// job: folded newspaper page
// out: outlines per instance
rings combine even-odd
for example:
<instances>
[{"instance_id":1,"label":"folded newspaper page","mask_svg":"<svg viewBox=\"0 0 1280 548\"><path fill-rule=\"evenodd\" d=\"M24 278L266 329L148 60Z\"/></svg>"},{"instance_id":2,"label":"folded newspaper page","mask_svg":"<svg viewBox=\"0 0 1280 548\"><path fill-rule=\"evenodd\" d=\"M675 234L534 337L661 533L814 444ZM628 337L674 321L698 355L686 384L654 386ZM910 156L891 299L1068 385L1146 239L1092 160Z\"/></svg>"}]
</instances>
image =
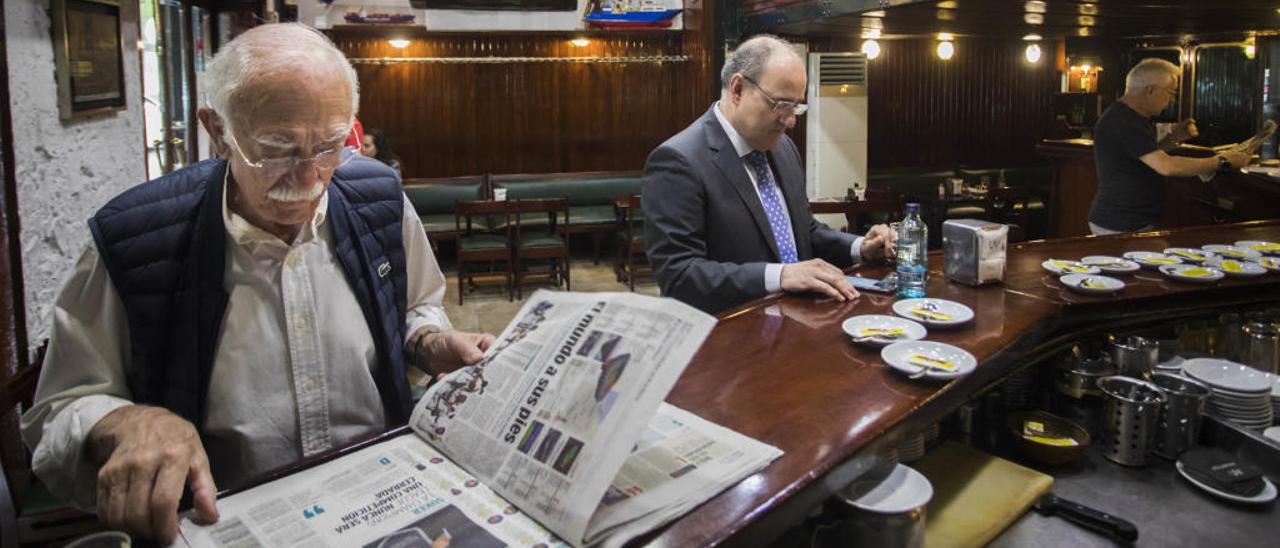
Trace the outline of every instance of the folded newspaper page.
<instances>
[{"instance_id":1,"label":"folded newspaper page","mask_svg":"<svg viewBox=\"0 0 1280 548\"><path fill-rule=\"evenodd\" d=\"M531 298L480 364L455 371L433 386L417 405L411 422L414 432L219 501L220 522L203 526L183 517L178 545L202 547L259 546L553 546L598 544L616 546L661 526L766 466L782 453L774 448L661 402L709 332L715 319L675 301L631 294L580 294L539 291Z\"/></svg>"},{"instance_id":2,"label":"folded newspaper page","mask_svg":"<svg viewBox=\"0 0 1280 548\"><path fill-rule=\"evenodd\" d=\"M585 537L588 521L646 425L715 324L715 318L677 301L624 293L561 293L542 290L535 293L498 338L494 348L480 364L456 371L428 390L410 420L411 427L475 477L563 538L577 544Z\"/></svg>"}]
</instances>

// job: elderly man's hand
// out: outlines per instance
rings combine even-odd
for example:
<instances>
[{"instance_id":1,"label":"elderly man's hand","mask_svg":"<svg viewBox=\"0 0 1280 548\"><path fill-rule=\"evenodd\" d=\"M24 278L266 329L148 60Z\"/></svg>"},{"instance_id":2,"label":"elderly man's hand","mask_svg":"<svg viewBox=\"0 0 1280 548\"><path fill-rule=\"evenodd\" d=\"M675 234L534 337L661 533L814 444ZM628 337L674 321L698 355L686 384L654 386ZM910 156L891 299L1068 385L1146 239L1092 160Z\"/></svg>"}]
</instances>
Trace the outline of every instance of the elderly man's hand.
<instances>
[{"instance_id":1,"label":"elderly man's hand","mask_svg":"<svg viewBox=\"0 0 1280 548\"><path fill-rule=\"evenodd\" d=\"M1239 150L1230 150L1220 153L1221 156L1227 159L1232 168L1238 168L1243 167L1249 163L1252 155L1247 152Z\"/></svg>"},{"instance_id":2,"label":"elderly man's hand","mask_svg":"<svg viewBox=\"0 0 1280 548\"><path fill-rule=\"evenodd\" d=\"M821 259L814 259L806 261L784 265L781 274L781 288L787 292L820 292L841 302L857 298L859 294L849 283L841 270Z\"/></svg>"},{"instance_id":3,"label":"elderly man's hand","mask_svg":"<svg viewBox=\"0 0 1280 548\"><path fill-rule=\"evenodd\" d=\"M191 423L163 408L137 405L130 405L111 412L94 425L88 436L86 451L93 462L100 464L97 480L97 515L108 528L123 530L140 537L153 538L166 545L172 543L178 535L177 509L185 486L191 487L197 518L208 523L216 522L219 517L215 502L217 490L211 475L208 459L195 428Z\"/></svg>"},{"instance_id":4,"label":"elderly man's hand","mask_svg":"<svg viewBox=\"0 0 1280 548\"><path fill-rule=\"evenodd\" d=\"M1173 139L1180 143L1198 137L1199 133L1194 118L1188 118L1179 123L1171 132Z\"/></svg>"},{"instance_id":5,"label":"elderly man's hand","mask_svg":"<svg viewBox=\"0 0 1280 548\"><path fill-rule=\"evenodd\" d=\"M431 326L421 328L410 339L408 349L411 361L426 370L435 374L446 373L467 365L478 363L495 340L494 336L489 334L464 332L452 330L444 331L436 331Z\"/></svg>"},{"instance_id":6,"label":"elderly man's hand","mask_svg":"<svg viewBox=\"0 0 1280 548\"><path fill-rule=\"evenodd\" d=\"M887 225L879 224L871 227L865 235L861 245L860 253L863 260L892 256L896 251L897 233Z\"/></svg>"}]
</instances>

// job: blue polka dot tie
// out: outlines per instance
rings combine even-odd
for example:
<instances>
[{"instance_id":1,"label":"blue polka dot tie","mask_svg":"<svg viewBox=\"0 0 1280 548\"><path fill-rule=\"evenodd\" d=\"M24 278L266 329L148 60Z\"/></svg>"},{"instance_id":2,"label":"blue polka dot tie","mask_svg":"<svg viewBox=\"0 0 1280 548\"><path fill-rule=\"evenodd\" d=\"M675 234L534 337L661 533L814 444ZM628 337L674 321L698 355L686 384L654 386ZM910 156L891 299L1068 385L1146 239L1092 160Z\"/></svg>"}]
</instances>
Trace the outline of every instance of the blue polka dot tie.
<instances>
[{"instance_id":1,"label":"blue polka dot tie","mask_svg":"<svg viewBox=\"0 0 1280 548\"><path fill-rule=\"evenodd\" d=\"M785 264L798 262L798 258L792 231L785 214L784 205L780 199L780 193L764 153L760 151L753 151L744 157L747 164L755 175L763 207L765 212L778 249L781 262Z\"/></svg>"}]
</instances>

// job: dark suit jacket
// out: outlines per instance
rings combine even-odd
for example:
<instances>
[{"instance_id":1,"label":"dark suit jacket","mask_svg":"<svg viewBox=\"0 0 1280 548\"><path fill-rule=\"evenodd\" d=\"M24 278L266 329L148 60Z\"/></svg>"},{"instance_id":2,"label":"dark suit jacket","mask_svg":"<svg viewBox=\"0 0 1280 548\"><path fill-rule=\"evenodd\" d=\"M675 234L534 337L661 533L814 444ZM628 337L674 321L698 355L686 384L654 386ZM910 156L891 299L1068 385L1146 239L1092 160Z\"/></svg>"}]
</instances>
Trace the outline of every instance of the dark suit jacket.
<instances>
[{"instance_id":1,"label":"dark suit jacket","mask_svg":"<svg viewBox=\"0 0 1280 548\"><path fill-rule=\"evenodd\" d=\"M643 175L642 204L645 216L645 250L664 296L671 296L712 314L765 295L764 274L766 264L781 261L764 209L743 163L713 111L709 110L693 124L655 149L647 160ZM790 217L799 261L820 257L841 268L851 265L850 248L856 237L832 229L814 219L808 207L802 161L793 142L785 135L775 149L766 152L776 179L781 188Z\"/></svg>"}]
</instances>

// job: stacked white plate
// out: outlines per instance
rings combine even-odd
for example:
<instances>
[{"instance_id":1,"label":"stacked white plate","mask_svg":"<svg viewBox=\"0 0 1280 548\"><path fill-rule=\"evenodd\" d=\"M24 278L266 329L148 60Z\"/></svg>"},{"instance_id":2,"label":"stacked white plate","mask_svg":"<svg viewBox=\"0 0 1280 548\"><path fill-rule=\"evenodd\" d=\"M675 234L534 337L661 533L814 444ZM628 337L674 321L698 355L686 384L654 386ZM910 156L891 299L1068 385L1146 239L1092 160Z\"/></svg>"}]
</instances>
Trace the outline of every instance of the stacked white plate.
<instances>
[{"instance_id":1,"label":"stacked white plate","mask_svg":"<svg viewBox=\"0 0 1280 548\"><path fill-rule=\"evenodd\" d=\"M1271 395L1273 414L1273 421L1276 417L1280 417L1280 379L1277 379L1271 391Z\"/></svg>"},{"instance_id":2,"label":"stacked white plate","mask_svg":"<svg viewBox=\"0 0 1280 548\"><path fill-rule=\"evenodd\" d=\"M1196 358L1184 361L1183 373L1210 386L1212 393L1206 405L1206 413L1231 421L1249 429L1260 431L1272 425L1274 415L1272 392L1276 385L1275 376L1239 363L1213 358Z\"/></svg>"}]
</instances>

